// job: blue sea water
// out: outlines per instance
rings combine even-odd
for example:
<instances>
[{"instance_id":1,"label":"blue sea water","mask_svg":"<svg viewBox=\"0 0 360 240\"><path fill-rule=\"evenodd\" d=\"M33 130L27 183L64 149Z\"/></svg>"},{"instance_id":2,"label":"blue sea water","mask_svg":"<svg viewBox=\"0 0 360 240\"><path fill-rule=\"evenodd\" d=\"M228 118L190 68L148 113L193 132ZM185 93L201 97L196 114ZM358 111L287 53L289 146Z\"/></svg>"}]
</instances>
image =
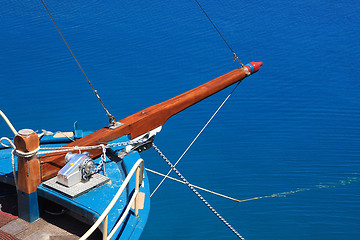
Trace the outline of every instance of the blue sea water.
<instances>
[{"instance_id":1,"label":"blue sea water","mask_svg":"<svg viewBox=\"0 0 360 240\"><path fill-rule=\"evenodd\" d=\"M355 240L360 238L360 56L360 5L358 1L269 1L209 0L200 2L230 45L244 63L252 61L264 61L261 70L241 83L237 89L195 144L180 162L178 168L191 183L240 199L255 199L239 203L204 193L209 202L247 239L269 239L273 240L304 239L322 240L337 239ZM168 99L238 67L238 63L232 61L231 53L194 1L44 1L85 71L110 111L119 120L146 107ZM107 118L40 2L40 1L3 1L0 10L0 80L1 86L0 109L4 111L17 129L24 128L71 131L74 122L78 121L80 129L95 130L107 125ZM236 239L234 235L213 215L185 185L167 180L151 199L151 213L141 239ZM172 117L154 141L172 162L176 161L233 87L231 87ZM153 150L142 153L147 167L165 174L170 169ZM148 172L152 189L160 182L161 178ZM0 136L9 136L12 132L1 122Z\"/></svg>"}]
</instances>

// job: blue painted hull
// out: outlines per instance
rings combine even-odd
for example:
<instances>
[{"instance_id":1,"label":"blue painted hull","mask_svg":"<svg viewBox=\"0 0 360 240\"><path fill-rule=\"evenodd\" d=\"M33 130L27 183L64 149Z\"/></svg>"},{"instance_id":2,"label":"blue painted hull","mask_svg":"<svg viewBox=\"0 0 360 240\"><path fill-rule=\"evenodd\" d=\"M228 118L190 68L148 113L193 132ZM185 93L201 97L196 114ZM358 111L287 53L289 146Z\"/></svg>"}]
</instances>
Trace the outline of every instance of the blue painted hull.
<instances>
[{"instance_id":1,"label":"blue painted hull","mask_svg":"<svg viewBox=\"0 0 360 240\"><path fill-rule=\"evenodd\" d=\"M51 201L67 209L70 214L85 223L92 225L99 217L111 201L123 182L128 172L140 157L139 153L135 152L121 159L117 158L117 152L124 147L118 147L111 149L106 160L106 175L110 178L109 182L73 199L62 194L41 184L38 186L37 195L39 201L40 215L42 207L41 204L44 201ZM148 219L150 208L150 202L149 183L146 171L144 171L143 185L138 190L143 193L145 197L143 208L139 210L139 216L135 217L133 210L129 213L122 224L111 239L139 239ZM134 176L133 176L125 191L124 191L115 205L108 215L108 234L121 216L124 209L127 205L134 191L135 185ZM1 166L0 175L0 182L11 185L15 185L14 182L11 163L11 149L6 149L2 148L0 151L0 162ZM41 137L41 147L59 147L71 141L66 137L54 138L53 135ZM79 138L90 133L77 130L77 133L71 138ZM126 135L117 140L117 142L129 141ZM102 225L98 228L102 231Z\"/></svg>"}]
</instances>

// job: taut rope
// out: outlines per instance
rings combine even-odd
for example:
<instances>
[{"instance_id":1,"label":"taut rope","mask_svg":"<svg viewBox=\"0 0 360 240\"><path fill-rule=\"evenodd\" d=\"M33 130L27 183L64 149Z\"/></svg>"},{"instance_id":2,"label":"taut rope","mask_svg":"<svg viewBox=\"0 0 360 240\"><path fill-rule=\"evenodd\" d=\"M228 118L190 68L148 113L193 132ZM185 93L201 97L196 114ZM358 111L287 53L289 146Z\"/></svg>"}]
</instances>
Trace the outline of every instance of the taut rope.
<instances>
[{"instance_id":1,"label":"taut rope","mask_svg":"<svg viewBox=\"0 0 360 240\"><path fill-rule=\"evenodd\" d=\"M190 144L179 158L175 163L174 166L175 167L180 161L187 152L198 138L209 124L215 116L227 101L236 89L238 85L239 85L241 81L239 81L234 88L230 93L224 100L222 103L210 118L208 121L200 131ZM151 194L150 197L155 193L169 175L171 173L172 169L170 169L166 175L154 190Z\"/></svg>"},{"instance_id":2,"label":"taut rope","mask_svg":"<svg viewBox=\"0 0 360 240\"><path fill-rule=\"evenodd\" d=\"M109 121L111 124L115 124L115 118L108 110L105 106L103 102L97 92L94 88L88 77L80 64L73 52L62 33L56 23L54 19L47 8L43 0L41 0L42 3L45 9L50 17L56 28L70 52L77 64L83 74L91 87L93 92L101 104L105 111L109 119Z\"/></svg>"},{"instance_id":3,"label":"taut rope","mask_svg":"<svg viewBox=\"0 0 360 240\"><path fill-rule=\"evenodd\" d=\"M183 176L175 167L166 157L157 147L154 143L152 144L155 150L163 159L174 171L184 182L195 194L218 218L241 240L245 240L226 220L206 201L203 197Z\"/></svg>"},{"instance_id":4,"label":"taut rope","mask_svg":"<svg viewBox=\"0 0 360 240\"><path fill-rule=\"evenodd\" d=\"M233 50L226 40L225 39L219 30L209 16L201 5L198 0L195 0L195 1L198 5L209 21L217 32L229 49L233 54L234 55L233 60L236 61L236 60L240 63L243 68L244 66L244 65L240 60L237 55Z\"/></svg>"},{"instance_id":5,"label":"taut rope","mask_svg":"<svg viewBox=\"0 0 360 240\"><path fill-rule=\"evenodd\" d=\"M218 196L232 200L237 202L241 202L242 200L237 199L227 196L223 194L218 193L202 187L191 184L193 187L207 192ZM158 172L154 170L147 168L145 168L145 170L158 175L161 176L168 178L172 180L186 185L186 183L185 182L180 180L166 175Z\"/></svg>"}]
</instances>

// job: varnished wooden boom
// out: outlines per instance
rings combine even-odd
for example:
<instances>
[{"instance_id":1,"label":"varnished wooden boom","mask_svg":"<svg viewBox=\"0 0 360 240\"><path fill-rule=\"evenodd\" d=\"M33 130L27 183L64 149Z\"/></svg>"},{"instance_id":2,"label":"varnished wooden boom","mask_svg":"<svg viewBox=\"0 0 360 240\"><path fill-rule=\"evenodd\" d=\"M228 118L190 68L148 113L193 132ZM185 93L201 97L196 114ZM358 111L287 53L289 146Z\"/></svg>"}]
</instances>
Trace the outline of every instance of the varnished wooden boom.
<instances>
[{"instance_id":1,"label":"varnished wooden boom","mask_svg":"<svg viewBox=\"0 0 360 240\"><path fill-rule=\"evenodd\" d=\"M115 129L103 128L91 134L69 144L65 147L78 146L88 146L92 145L105 144L118 138L125 135L130 135L131 139L133 139L141 135L162 125L172 116L208 97L241 80L247 76L243 68L239 68L184 93L159 104L154 105L121 120L119 122L125 124ZM41 164L42 180L48 179L56 175L57 173L65 164L64 159L66 153L53 153L44 155L40 158ZM101 149L88 150L92 158L99 156L102 152Z\"/></svg>"}]
</instances>

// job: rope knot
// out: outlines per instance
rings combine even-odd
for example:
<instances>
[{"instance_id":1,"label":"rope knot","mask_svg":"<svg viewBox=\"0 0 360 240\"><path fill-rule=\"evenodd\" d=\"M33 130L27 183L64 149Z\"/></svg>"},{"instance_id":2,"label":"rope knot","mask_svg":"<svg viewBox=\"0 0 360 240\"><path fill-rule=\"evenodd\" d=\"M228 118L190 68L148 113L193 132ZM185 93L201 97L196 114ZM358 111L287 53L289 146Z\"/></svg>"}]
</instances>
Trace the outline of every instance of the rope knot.
<instances>
[{"instance_id":1,"label":"rope knot","mask_svg":"<svg viewBox=\"0 0 360 240\"><path fill-rule=\"evenodd\" d=\"M81 153L81 148L78 146L74 146L73 148L74 150L79 152L80 155Z\"/></svg>"},{"instance_id":2,"label":"rope knot","mask_svg":"<svg viewBox=\"0 0 360 240\"><path fill-rule=\"evenodd\" d=\"M15 153L13 154L19 157L30 158L36 155L37 155L37 154L40 149L40 145L38 148L32 151L28 152L23 152L15 148L13 151Z\"/></svg>"},{"instance_id":3,"label":"rope knot","mask_svg":"<svg viewBox=\"0 0 360 240\"><path fill-rule=\"evenodd\" d=\"M99 144L99 147L103 148L102 149L103 154L107 153L106 152L106 148L108 148L108 146L104 144Z\"/></svg>"},{"instance_id":4,"label":"rope knot","mask_svg":"<svg viewBox=\"0 0 360 240\"><path fill-rule=\"evenodd\" d=\"M5 147L8 148L13 148L12 153L12 154L17 156L20 157L28 158L32 157L37 154L40 149L40 146L35 149L35 150L28 152L24 152L17 149L15 145L10 139L6 137L2 137L1 139L0 137L0 144ZM11 145L8 145L3 142L5 140Z\"/></svg>"}]
</instances>

